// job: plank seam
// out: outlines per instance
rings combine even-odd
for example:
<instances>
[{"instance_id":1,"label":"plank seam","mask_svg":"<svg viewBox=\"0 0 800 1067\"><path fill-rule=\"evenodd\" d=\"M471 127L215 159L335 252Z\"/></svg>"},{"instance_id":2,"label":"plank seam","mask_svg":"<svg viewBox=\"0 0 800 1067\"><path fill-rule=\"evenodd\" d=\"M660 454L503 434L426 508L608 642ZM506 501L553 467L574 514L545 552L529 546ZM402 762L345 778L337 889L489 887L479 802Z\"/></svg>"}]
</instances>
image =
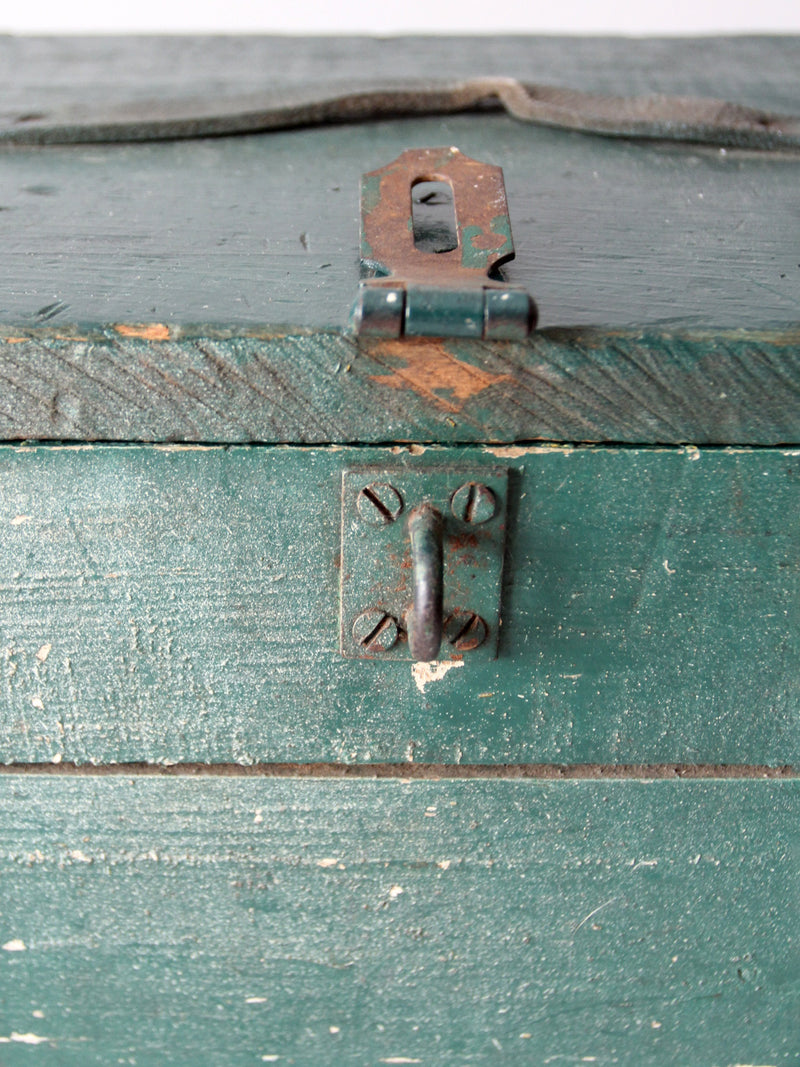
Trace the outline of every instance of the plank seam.
<instances>
[{"instance_id":1,"label":"plank seam","mask_svg":"<svg viewBox=\"0 0 800 1067\"><path fill-rule=\"evenodd\" d=\"M158 764L139 762L96 765L66 762L62 763L11 763L0 766L0 774L26 774L58 777L105 776L240 777L287 778L373 778L430 780L461 779L601 780L702 779L794 779L798 771L790 765L776 766L739 764L545 764L482 764L466 765L395 763L370 764L316 763L270 763L246 765L227 763L208 764L198 763Z\"/></svg>"}]
</instances>

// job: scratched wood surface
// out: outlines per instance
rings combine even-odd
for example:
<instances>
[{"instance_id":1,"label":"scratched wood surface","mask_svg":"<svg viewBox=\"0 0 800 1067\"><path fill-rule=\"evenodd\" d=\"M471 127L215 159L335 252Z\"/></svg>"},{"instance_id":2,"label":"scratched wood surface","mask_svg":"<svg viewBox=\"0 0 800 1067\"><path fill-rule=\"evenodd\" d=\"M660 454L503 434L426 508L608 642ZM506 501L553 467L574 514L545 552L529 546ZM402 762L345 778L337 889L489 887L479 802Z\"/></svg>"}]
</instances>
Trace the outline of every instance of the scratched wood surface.
<instances>
[{"instance_id":1,"label":"scratched wood surface","mask_svg":"<svg viewBox=\"0 0 800 1067\"><path fill-rule=\"evenodd\" d=\"M561 1062L700 1067L798 1062L798 780L754 777L796 761L800 738L800 570L797 555L800 461L796 449L338 448L345 444L553 441L787 446L800 440L799 276L796 203L800 158L625 143L529 128L500 115L470 115L167 145L0 150L0 439L320 444L317 448L0 447L0 761L29 767L0 771L0 1064L296 1064ZM0 39L2 112L171 95L223 94L356 78L503 74L604 92L701 94L791 113L800 110L797 39L629 40ZM494 665L445 660L435 668L342 659L337 652L341 470L350 465L456 461L512 468L501 655ZM507 276L536 295L546 329L527 344L358 345L341 333L357 284L358 177L413 145L445 143L504 166L518 255ZM737 764L747 780L507 780L501 763L583 764ZM485 764L480 780L291 779L240 765L272 762L377 763ZM228 766L90 772L69 765L191 761Z\"/></svg>"},{"instance_id":2,"label":"scratched wood surface","mask_svg":"<svg viewBox=\"0 0 800 1067\"><path fill-rule=\"evenodd\" d=\"M800 578L796 534L800 518L800 457L797 450L597 449L588 448L386 449L133 446L5 447L0 450L0 631L3 636L3 691L0 703L0 758L5 761L416 762L451 763L705 763L792 764L800 746ZM496 662L444 657L436 671L409 664L343 659L338 651L341 478L344 468L439 467L444 463L510 466L512 474L500 654Z\"/></svg>"},{"instance_id":3,"label":"scratched wood surface","mask_svg":"<svg viewBox=\"0 0 800 1067\"><path fill-rule=\"evenodd\" d=\"M5 268L0 323L11 326L44 324L157 323L340 328L346 324L358 283L359 175L392 160L408 147L453 144L469 155L503 166L517 257L505 272L508 282L528 288L539 304L541 326L766 328L797 323L800 283L797 254L796 190L800 181L800 156L637 143L536 128L501 115L413 119L171 143L3 149L0 153L0 254Z\"/></svg>"},{"instance_id":4,"label":"scratched wood surface","mask_svg":"<svg viewBox=\"0 0 800 1067\"><path fill-rule=\"evenodd\" d=\"M259 330L185 329L152 325L81 330L53 327L0 329L0 439L304 443L465 442L566 441L772 445L800 442L800 328L768 331L626 331L580 330L539 332L530 342L490 344L466 341L376 342L359 344L338 332L292 333Z\"/></svg>"},{"instance_id":5,"label":"scratched wood surface","mask_svg":"<svg viewBox=\"0 0 800 1067\"><path fill-rule=\"evenodd\" d=\"M534 440L783 444L800 440L800 372L796 329L800 296L796 212L800 157L625 142L533 128L499 115L464 115L167 144L0 149L0 253L3 259L0 432L5 439L315 442ZM161 95L226 94L324 81L401 76L503 74L617 93L671 92L722 96L777 110L800 110L796 39L783 38L647 41L502 38L457 41L233 38L77 40L0 38L0 83L8 114L103 99L110 102ZM542 327L554 328L527 345L469 343L442 347L357 346L341 335L358 284L358 177L413 144L457 143L464 151L504 166L517 252L507 279L528 287L539 301Z\"/></svg>"},{"instance_id":6,"label":"scratched wood surface","mask_svg":"<svg viewBox=\"0 0 800 1067\"><path fill-rule=\"evenodd\" d=\"M800 790L797 781L699 782L355 782L105 777L47 779L0 775L0 1061L7 1067L28 1064L252 1064L538 1064L575 1062L636 1067L796 1064L800 1058L797 858Z\"/></svg>"}]
</instances>

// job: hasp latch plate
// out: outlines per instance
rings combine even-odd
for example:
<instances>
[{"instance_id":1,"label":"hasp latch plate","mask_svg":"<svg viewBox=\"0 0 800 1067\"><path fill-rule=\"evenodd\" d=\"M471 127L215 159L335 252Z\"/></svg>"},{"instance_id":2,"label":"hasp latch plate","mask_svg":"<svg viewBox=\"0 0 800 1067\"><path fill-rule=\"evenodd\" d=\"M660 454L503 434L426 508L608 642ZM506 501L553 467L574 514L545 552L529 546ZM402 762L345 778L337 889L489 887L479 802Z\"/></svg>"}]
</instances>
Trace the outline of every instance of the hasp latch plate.
<instances>
[{"instance_id":1,"label":"hasp latch plate","mask_svg":"<svg viewBox=\"0 0 800 1067\"><path fill-rule=\"evenodd\" d=\"M462 337L489 340L521 340L529 335L537 321L536 304L524 289L506 284L498 273L500 266L515 258L502 168L469 158L454 147L410 149L384 167L363 175L361 191L361 283L350 320L354 332L367 337ZM438 217L420 240L415 209L432 205L433 191L418 197L421 187L438 187L452 210L452 224L441 234L442 219Z\"/></svg>"},{"instance_id":2,"label":"hasp latch plate","mask_svg":"<svg viewBox=\"0 0 800 1067\"><path fill-rule=\"evenodd\" d=\"M424 659L496 659L501 615L501 588L506 536L508 473L505 467L460 467L408 468L371 467L346 470L343 475L342 506L340 649L345 657L377 659L421 659L413 653L414 614L421 616L430 560L418 558L427 542L418 538L413 553L411 532L415 524L435 516L434 530L439 538L441 566L440 626L441 642L438 652ZM420 641L417 634L417 648L431 648Z\"/></svg>"}]
</instances>

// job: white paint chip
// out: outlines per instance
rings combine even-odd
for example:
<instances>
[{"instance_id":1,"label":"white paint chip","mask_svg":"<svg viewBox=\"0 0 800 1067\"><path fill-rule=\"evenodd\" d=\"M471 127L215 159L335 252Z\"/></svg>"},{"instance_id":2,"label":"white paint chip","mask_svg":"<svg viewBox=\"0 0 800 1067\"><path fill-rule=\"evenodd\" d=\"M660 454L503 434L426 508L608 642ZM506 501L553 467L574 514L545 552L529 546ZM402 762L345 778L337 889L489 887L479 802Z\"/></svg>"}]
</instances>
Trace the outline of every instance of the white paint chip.
<instances>
[{"instance_id":1,"label":"white paint chip","mask_svg":"<svg viewBox=\"0 0 800 1067\"><path fill-rule=\"evenodd\" d=\"M335 1035L340 1033L340 1028L337 1026L330 1026L329 1029L330 1034Z\"/></svg>"},{"instance_id":2,"label":"white paint chip","mask_svg":"<svg viewBox=\"0 0 800 1067\"><path fill-rule=\"evenodd\" d=\"M253 823L255 824L259 824L263 823L263 815L261 809L256 809L254 814Z\"/></svg>"},{"instance_id":3,"label":"white paint chip","mask_svg":"<svg viewBox=\"0 0 800 1067\"><path fill-rule=\"evenodd\" d=\"M448 870L451 865L451 860L443 860L437 862L437 867L443 870Z\"/></svg>"},{"instance_id":4,"label":"white paint chip","mask_svg":"<svg viewBox=\"0 0 800 1067\"><path fill-rule=\"evenodd\" d=\"M338 858L332 858L324 858L316 861L317 865L323 868L329 868L336 867L339 862Z\"/></svg>"},{"instance_id":5,"label":"white paint chip","mask_svg":"<svg viewBox=\"0 0 800 1067\"><path fill-rule=\"evenodd\" d=\"M420 662L412 664L412 675L419 692L424 694L427 686L444 678L449 671L458 667L463 667L463 661L444 661Z\"/></svg>"},{"instance_id":6,"label":"white paint chip","mask_svg":"<svg viewBox=\"0 0 800 1067\"><path fill-rule=\"evenodd\" d=\"M9 1037L0 1037L0 1043L6 1044L13 1043L18 1043L32 1045L36 1045L50 1041L49 1037L37 1035L33 1033L18 1033L13 1030Z\"/></svg>"},{"instance_id":7,"label":"white paint chip","mask_svg":"<svg viewBox=\"0 0 800 1067\"><path fill-rule=\"evenodd\" d=\"M402 887L398 885L392 885L389 890L389 895L391 899L395 899L404 893L404 891Z\"/></svg>"},{"instance_id":8,"label":"white paint chip","mask_svg":"<svg viewBox=\"0 0 800 1067\"><path fill-rule=\"evenodd\" d=\"M249 997L245 999L245 1003L250 1004L261 1004L267 1002L267 998L263 997Z\"/></svg>"},{"instance_id":9,"label":"white paint chip","mask_svg":"<svg viewBox=\"0 0 800 1067\"><path fill-rule=\"evenodd\" d=\"M52 644L48 643L42 645L36 653L36 657L40 662L44 663L47 659L52 649Z\"/></svg>"},{"instance_id":10,"label":"white paint chip","mask_svg":"<svg viewBox=\"0 0 800 1067\"><path fill-rule=\"evenodd\" d=\"M401 1056L397 1056L395 1057L388 1057L380 1059L379 1062L383 1064L418 1064L422 1062L420 1059Z\"/></svg>"},{"instance_id":11,"label":"white paint chip","mask_svg":"<svg viewBox=\"0 0 800 1067\"><path fill-rule=\"evenodd\" d=\"M36 696L31 698L31 702L32 706L40 710L44 710L44 705L42 700L40 696Z\"/></svg>"},{"instance_id":12,"label":"white paint chip","mask_svg":"<svg viewBox=\"0 0 800 1067\"><path fill-rule=\"evenodd\" d=\"M663 562L663 566L667 574L672 575L676 573L676 569L669 567L669 562L666 558Z\"/></svg>"},{"instance_id":13,"label":"white paint chip","mask_svg":"<svg viewBox=\"0 0 800 1067\"><path fill-rule=\"evenodd\" d=\"M31 515L16 515L11 521L11 526L18 526L31 520Z\"/></svg>"},{"instance_id":14,"label":"white paint chip","mask_svg":"<svg viewBox=\"0 0 800 1067\"><path fill-rule=\"evenodd\" d=\"M277 1062L281 1057L276 1054L266 1054L261 1057L262 1062Z\"/></svg>"},{"instance_id":15,"label":"white paint chip","mask_svg":"<svg viewBox=\"0 0 800 1067\"><path fill-rule=\"evenodd\" d=\"M27 948L26 944L21 939L12 939L0 946L5 952L16 952L25 951Z\"/></svg>"}]
</instances>

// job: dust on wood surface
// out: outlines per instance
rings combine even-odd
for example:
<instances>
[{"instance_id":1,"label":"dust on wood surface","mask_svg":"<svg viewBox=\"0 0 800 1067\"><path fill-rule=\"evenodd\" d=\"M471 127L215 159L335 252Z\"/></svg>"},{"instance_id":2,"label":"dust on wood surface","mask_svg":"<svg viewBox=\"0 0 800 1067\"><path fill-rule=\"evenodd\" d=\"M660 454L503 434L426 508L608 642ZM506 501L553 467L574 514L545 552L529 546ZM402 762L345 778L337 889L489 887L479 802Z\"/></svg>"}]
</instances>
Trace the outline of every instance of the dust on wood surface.
<instances>
[{"instance_id":1,"label":"dust on wood surface","mask_svg":"<svg viewBox=\"0 0 800 1067\"><path fill-rule=\"evenodd\" d=\"M0 707L0 759L10 762L429 763L793 764L798 754L800 572L796 554L800 468L797 450L612 449L533 447L467 449L80 446L0 449L2 548L0 552L4 678ZM409 663L344 660L338 650L342 471L346 468L423 469L449 463L494 466L510 466L510 513L498 660L442 659L464 666L422 674Z\"/></svg>"},{"instance_id":2,"label":"dust on wood surface","mask_svg":"<svg viewBox=\"0 0 800 1067\"><path fill-rule=\"evenodd\" d=\"M800 336L797 329L765 331L661 331L581 330L540 332L527 343L458 341L382 342L360 343L340 334L202 327L189 328L152 323L81 328L45 327L0 329L0 373L5 384L0 401L0 439L292 443L384 443L389 440L440 443L547 441L774 445L800 442Z\"/></svg>"},{"instance_id":3,"label":"dust on wood surface","mask_svg":"<svg viewBox=\"0 0 800 1067\"><path fill-rule=\"evenodd\" d=\"M690 782L333 781L119 778L45 779L16 775L0 777L0 981L3 997L0 1059L17 1064L32 1053L67 1066L130 1060L187 1065L394 1063L541 1065L543 1056L652 1067L668 1063L774 1064L791 1061L797 1048L798 894L795 875L800 794L796 781Z\"/></svg>"}]
</instances>

